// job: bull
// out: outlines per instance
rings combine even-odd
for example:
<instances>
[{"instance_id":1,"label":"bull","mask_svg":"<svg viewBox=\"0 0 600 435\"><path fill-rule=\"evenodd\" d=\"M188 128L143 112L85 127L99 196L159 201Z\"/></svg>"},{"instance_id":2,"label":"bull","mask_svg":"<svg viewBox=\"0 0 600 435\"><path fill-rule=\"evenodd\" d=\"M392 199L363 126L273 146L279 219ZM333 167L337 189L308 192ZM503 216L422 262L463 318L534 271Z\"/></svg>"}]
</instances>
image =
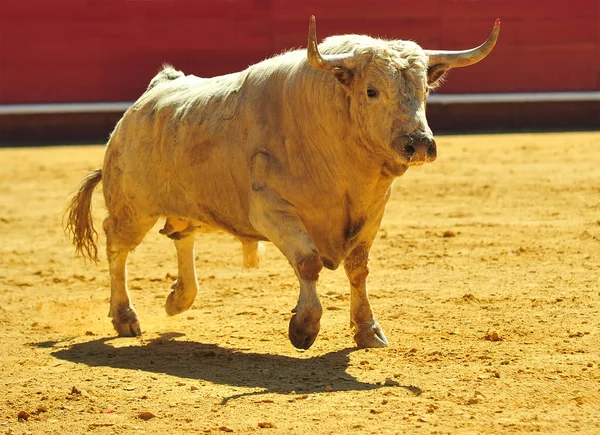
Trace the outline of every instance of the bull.
<instances>
[{"instance_id":1,"label":"bull","mask_svg":"<svg viewBox=\"0 0 600 435\"><path fill-rule=\"evenodd\" d=\"M155 76L142 96L125 112L108 139L103 166L85 176L67 208L65 228L80 255L98 262L97 235L91 216L91 196L96 185L101 181L108 215L102 224L106 235L111 291L109 316L119 336L139 336L142 331L126 285L126 258L161 217L167 219L161 233L174 240L179 273L166 300L166 312L173 316L191 307L198 290L194 259L195 233L222 229L241 240L245 267L258 266L260 241L270 241L285 255L299 280L299 297L289 324L289 338L294 347L308 349L318 334L323 310L317 292L317 281L322 268L335 269L343 263L350 287L350 316L356 344L361 347L383 347L389 343L370 306L367 290L369 252L381 222L394 180L409 168L435 161L437 153L436 143L426 118L426 98L450 68L470 66L489 55L497 40L500 24L497 19L489 39L477 48L461 51L425 50L412 41L378 39L360 35L331 36L318 45L315 18L311 16L307 51L295 50L273 57L235 73L208 79L185 74L167 65Z\"/></svg>"}]
</instances>

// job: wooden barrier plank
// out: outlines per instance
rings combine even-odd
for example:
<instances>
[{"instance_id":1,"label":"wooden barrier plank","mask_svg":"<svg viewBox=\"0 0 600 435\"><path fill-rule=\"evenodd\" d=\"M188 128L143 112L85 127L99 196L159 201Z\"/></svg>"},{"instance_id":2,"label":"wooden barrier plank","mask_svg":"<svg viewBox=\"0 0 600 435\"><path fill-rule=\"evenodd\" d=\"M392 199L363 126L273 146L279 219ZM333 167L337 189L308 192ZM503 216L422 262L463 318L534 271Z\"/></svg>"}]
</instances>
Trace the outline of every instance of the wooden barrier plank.
<instances>
[{"instance_id":1,"label":"wooden barrier plank","mask_svg":"<svg viewBox=\"0 0 600 435\"><path fill-rule=\"evenodd\" d=\"M419 19L409 20L341 20L323 19L318 21L318 36L320 41L331 35L352 33L361 34L366 34L387 39L407 39L415 41L425 47L438 48L442 47L440 27L436 22L430 22ZM273 34L274 48L275 52L294 47L305 47L308 33L308 25L304 22L274 22L273 27Z\"/></svg>"},{"instance_id":2,"label":"wooden barrier plank","mask_svg":"<svg viewBox=\"0 0 600 435\"><path fill-rule=\"evenodd\" d=\"M291 2L287 0L271 0L272 17L277 21L295 21L301 19L307 20L311 15L315 15L317 20L324 19L350 20L363 18L368 20L390 18L388 19L419 18L439 18L440 5L444 0L373 0L369 2L362 0L305 0L301 2Z\"/></svg>"},{"instance_id":3,"label":"wooden barrier plank","mask_svg":"<svg viewBox=\"0 0 600 435\"><path fill-rule=\"evenodd\" d=\"M574 18L598 17L597 7L599 0L552 1L546 0L476 0L472 1L458 0L445 0L440 3L440 14L446 19L462 19L466 18L477 19L494 19L498 17L504 20L516 19L529 21L546 18L568 20Z\"/></svg>"},{"instance_id":4,"label":"wooden barrier plank","mask_svg":"<svg viewBox=\"0 0 600 435\"><path fill-rule=\"evenodd\" d=\"M498 42L498 46L510 45L519 49L526 46L539 45L555 45L559 43L563 45L585 43L596 43L599 20L593 16L584 18L575 18L567 20L550 19L512 20L502 20L500 36ZM441 29L443 43L450 49L458 49L483 42L492 29L494 23L493 19L457 19L442 20Z\"/></svg>"},{"instance_id":5,"label":"wooden barrier plank","mask_svg":"<svg viewBox=\"0 0 600 435\"><path fill-rule=\"evenodd\" d=\"M415 40L425 48L460 49L472 47L487 38L496 17L502 18L502 32L494 53L482 63L459 72L455 70L441 92L478 92L600 90L600 0L578 0L574 2L552 2L551 7L546 0L383 0L366 3L361 0L307 0L303 2L290 2L286 0L154 0L150 1L106 0L90 5L79 0L61 0L59 4L45 0L23 0L18 2L4 2L0 19L2 33L0 103L103 101L130 99L137 97L162 62L171 62L188 73L210 76L236 71L285 49L306 47L309 15L317 15L320 38L341 33L364 33L383 37Z\"/></svg>"}]
</instances>

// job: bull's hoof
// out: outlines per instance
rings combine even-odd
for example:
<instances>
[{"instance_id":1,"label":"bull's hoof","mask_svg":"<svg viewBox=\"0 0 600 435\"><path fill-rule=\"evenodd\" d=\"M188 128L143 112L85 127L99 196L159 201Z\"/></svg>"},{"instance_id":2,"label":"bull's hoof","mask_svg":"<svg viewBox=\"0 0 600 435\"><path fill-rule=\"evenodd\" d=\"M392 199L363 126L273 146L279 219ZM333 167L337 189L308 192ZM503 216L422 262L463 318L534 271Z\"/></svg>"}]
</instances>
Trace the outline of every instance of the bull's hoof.
<instances>
[{"instance_id":1,"label":"bull's hoof","mask_svg":"<svg viewBox=\"0 0 600 435\"><path fill-rule=\"evenodd\" d=\"M194 301L197 291L186 291L186 290L180 280L176 280L172 287L173 291L168 295L165 306L166 313L171 316L179 314L189 309Z\"/></svg>"},{"instance_id":2,"label":"bull's hoof","mask_svg":"<svg viewBox=\"0 0 600 435\"><path fill-rule=\"evenodd\" d=\"M113 315L112 323L119 336L126 337L134 337L142 335L142 331L139 322L137 314L132 307L128 307L122 310L118 310L117 315Z\"/></svg>"},{"instance_id":3,"label":"bull's hoof","mask_svg":"<svg viewBox=\"0 0 600 435\"><path fill-rule=\"evenodd\" d=\"M303 321L298 320L297 314L294 314L289 323L289 338L294 347L301 349L309 349L314 342L320 329L320 324L319 320L315 321L309 317Z\"/></svg>"},{"instance_id":4,"label":"bull's hoof","mask_svg":"<svg viewBox=\"0 0 600 435\"><path fill-rule=\"evenodd\" d=\"M385 347L389 346L388 341L382 329L378 323L375 323L371 325L364 325L355 333L354 338L357 345L362 348L378 348Z\"/></svg>"}]
</instances>

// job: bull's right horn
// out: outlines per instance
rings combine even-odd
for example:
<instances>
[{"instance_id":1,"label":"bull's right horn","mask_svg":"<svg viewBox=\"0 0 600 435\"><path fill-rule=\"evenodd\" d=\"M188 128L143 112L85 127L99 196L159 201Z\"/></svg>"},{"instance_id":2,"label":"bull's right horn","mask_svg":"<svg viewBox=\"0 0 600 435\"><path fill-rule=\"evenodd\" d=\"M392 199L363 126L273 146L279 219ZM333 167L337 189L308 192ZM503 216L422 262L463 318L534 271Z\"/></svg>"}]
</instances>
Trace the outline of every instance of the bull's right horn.
<instances>
[{"instance_id":1,"label":"bull's right horn","mask_svg":"<svg viewBox=\"0 0 600 435\"><path fill-rule=\"evenodd\" d=\"M323 56L318 52L316 29L316 21L315 16L310 16L309 33L307 55L309 64L315 69L325 71L331 71L337 68L349 69L348 62L354 58L354 54L349 54L327 55Z\"/></svg>"},{"instance_id":2,"label":"bull's right horn","mask_svg":"<svg viewBox=\"0 0 600 435\"><path fill-rule=\"evenodd\" d=\"M430 67L437 65L443 65L449 68L464 67L472 65L482 60L491 52L495 45L500 31L500 20L496 19L493 30L487 40L482 44L474 49L459 51L425 50L424 50L429 59L428 63Z\"/></svg>"}]
</instances>

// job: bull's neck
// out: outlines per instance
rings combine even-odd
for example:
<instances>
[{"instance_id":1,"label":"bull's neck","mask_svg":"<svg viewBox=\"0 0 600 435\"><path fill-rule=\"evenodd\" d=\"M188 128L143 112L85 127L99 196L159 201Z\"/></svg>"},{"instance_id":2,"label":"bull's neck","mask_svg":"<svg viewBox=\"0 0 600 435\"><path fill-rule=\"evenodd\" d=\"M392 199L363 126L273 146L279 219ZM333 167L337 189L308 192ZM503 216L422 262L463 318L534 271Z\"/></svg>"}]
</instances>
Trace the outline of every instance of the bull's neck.
<instances>
[{"instance_id":1,"label":"bull's neck","mask_svg":"<svg viewBox=\"0 0 600 435\"><path fill-rule=\"evenodd\" d=\"M350 101L346 93L331 74L317 71L307 66L300 73L301 79L287 80L282 96L283 124L287 133L285 137L289 168L294 172L315 172L310 177L321 183L337 183L340 179L349 184L376 184L381 182L389 186L400 169L390 166L385 155L374 152L374 147L367 143L359 136L350 115Z\"/></svg>"}]
</instances>

